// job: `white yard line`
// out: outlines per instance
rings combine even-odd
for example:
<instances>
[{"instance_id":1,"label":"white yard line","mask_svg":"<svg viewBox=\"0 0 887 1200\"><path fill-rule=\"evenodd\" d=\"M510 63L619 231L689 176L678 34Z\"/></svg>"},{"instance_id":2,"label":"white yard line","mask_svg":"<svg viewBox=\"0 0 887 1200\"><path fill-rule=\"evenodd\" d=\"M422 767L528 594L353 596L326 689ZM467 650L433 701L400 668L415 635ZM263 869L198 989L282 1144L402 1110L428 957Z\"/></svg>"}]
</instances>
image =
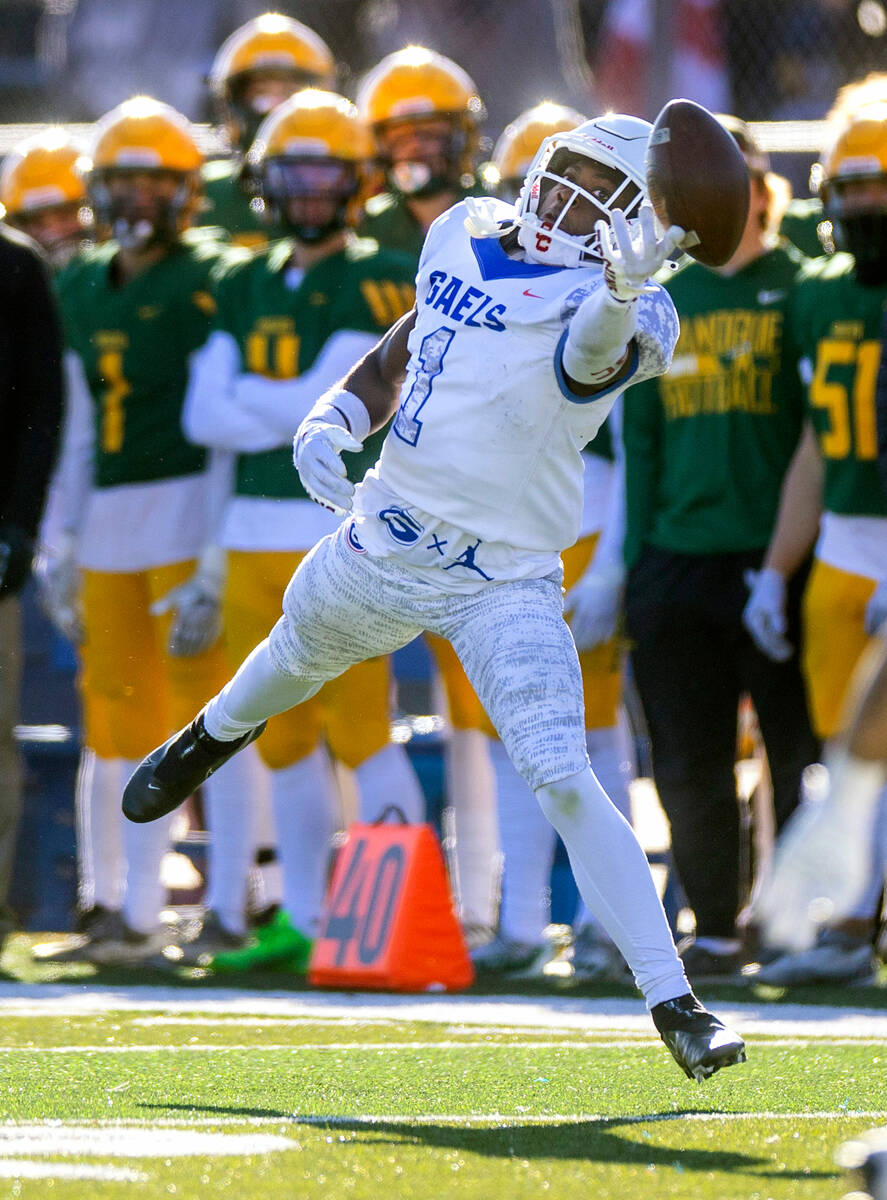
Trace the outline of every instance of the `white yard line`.
<instances>
[{"instance_id":1,"label":"white yard line","mask_svg":"<svg viewBox=\"0 0 887 1200\"><path fill-rule=\"evenodd\" d=\"M204 1132L196 1132L187 1128L170 1128L158 1139L155 1127L142 1121L138 1126L91 1125L80 1122L71 1125L48 1121L0 1125L0 1161L8 1156L20 1155L57 1157L87 1155L105 1158L164 1158L196 1155L205 1156L243 1156L301 1149L298 1142L291 1137L261 1133L236 1134Z\"/></svg>"},{"instance_id":2,"label":"white yard line","mask_svg":"<svg viewBox=\"0 0 887 1200\"><path fill-rule=\"evenodd\" d=\"M108 1166L97 1164L71 1164L51 1162L41 1162L24 1159L0 1159L0 1178L17 1179L47 1179L117 1181L122 1182L144 1182L150 1179L148 1175L125 1168Z\"/></svg>"},{"instance_id":3,"label":"white yard line","mask_svg":"<svg viewBox=\"0 0 887 1200\"><path fill-rule=\"evenodd\" d=\"M661 1044L657 1035L615 1039L604 1036L592 1040L510 1041L506 1042L442 1040L435 1041L292 1043L270 1043L236 1044L210 1043L120 1044L37 1046L0 1046L0 1055L87 1054L145 1054L189 1052L226 1054L235 1052L242 1053L362 1052L371 1053L446 1050L570 1050L630 1049ZM799 1037L789 1038L752 1037L749 1042L757 1049L806 1047L819 1040L828 1046L886 1046L887 1039Z\"/></svg>"},{"instance_id":4,"label":"white yard line","mask_svg":"<svg viewBox=\"0 0 887 1200\"><path fill-rule=\"evenodd\" d=\"M282 1136L284 1130L298 1126L324 1127L397 1125L495 1125L605 1124L621 1125L687 1121L700 1122L725 1122L759 1120L798 1121L847 1119L879 1121L887 1118L887 1110L861 1110L840 1109L793 1112L711 1111L682 1111L639 1114L559 1113L532 1114L524 1111L456 1114L284 1114L260 1117L236 1116L155 1118L147 1127L144 1118L53 1120L40 1124L9 1121L0 1123L0 1151L6 1151L8 1140L21 1130L29 1130L32 1139L45 1132L48 1136L75 1130L76 1139L84 1141L88 1132L123 1130L133 1130L148 1135L159 1127L185 1134L193 1128L258 1127L276 1127ZM299 1148L292 1138L281 1136L288 1149ZM224 1147L232 1147L235 1142L231 1135L219 1135L225 1138ZM65 1152L57 1149L44 1152L60 1154ZM245 1152L231 1149L232 1155Z\"/></svg>"},{"instance_id":5,"label":"white yard line","mask_svg":"<svg viewBox=\"0 0 887 1200\"><path fill-rule=\"evenodd\" d=\"M440 1024L531 1028L551 1034L572 1030L591 1032L597 1030L649 1033L650 1019L641 999L500 996L488 998L462 995L440 996L323 992L253 992L237 989L114 987L0 983L0 1017L83 1016L119 1011L218 1015L233 1018L245 1016L339 1019L360 1024L369 1021L428 1021ZM767 1033L785 1036L871 1038L887 1038L887 1010L866 1010L818 1005L739 1003L712 1004L719 1016L744 1034Z\"/></svg>"}]
</instances>

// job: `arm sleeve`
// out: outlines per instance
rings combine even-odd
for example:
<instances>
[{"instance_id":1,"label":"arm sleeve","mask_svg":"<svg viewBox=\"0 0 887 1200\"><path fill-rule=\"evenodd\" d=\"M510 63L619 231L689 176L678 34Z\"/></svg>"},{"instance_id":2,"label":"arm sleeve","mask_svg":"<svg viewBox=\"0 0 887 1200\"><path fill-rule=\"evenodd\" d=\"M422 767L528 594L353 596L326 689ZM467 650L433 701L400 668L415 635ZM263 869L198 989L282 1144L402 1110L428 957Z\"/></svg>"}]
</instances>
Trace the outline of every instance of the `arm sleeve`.
<instances>
[{"instance_id":1,"label":"arm sleeve","mask_svg":"<svg viewBox=\"0 0 887 1200\"><path fill-rule=\"evenodd\" d=\"M287 444L319 395L339 380L376 342L374 336L350 330L339 331L330 338L308 372L294 379L278 380L241 372L241 356L236 342L230 334L216 330L204 347L193 356L189 384L183 412L183 428L190 440L219 448L251 452L270 449Z\"/></svg>"},{"instance_id":2,"label":"arm sleeve","mask_svg":"<svg viewBox=\"0 0 887 1200\"><path fill-rule=\"evenodd\" d=\"M583 384L605 386L624 363L629 349L629 345L637 329L638 305L633 301L626 303L613 299L607 287L602 285L583 301L571 320L561 352L563 367L569 378Z\"/></svg>"},{"instance_id":3,"label":"arm sleeve","mask_svg":"<svg viewBox=\"0 0 887 1200\"><path fill-rule=\"evenodd\" d=\"M266 422L269 430L275 430L284 442L290 441L298 426L310 410L317 398L346 374L348 370L376 344L377 338L370 334L347 329L338 331L329 338L312 367L304 374L291 380L275 380L253 374L239 375L235 387L235 396L240 406L256 417Z\"/></svg>"},{"instance_id":4,"label":"arm sleeve","mask_svg":"<svg viewBox=\"0 0 887 1200\"><path fill-rule=\"evenodd\" d=\"M643 544L653 524L657 495L657 480L661 433L661 405L658 385L654 379L630 388L623 397L622 443L624 452L625 508L625 533L623 553L626 566L631 567L639 556Z\"/></svg>"},{"instance_id":5,"label":"arm sleeve","mask_svg":"<svg viewBox=\"0 0 887 1200\"><path fill-rule=\"evenodd\" d=\"M81 524L92 481L95 433L91 398L82 362L76 353L69 351L64 354L65 412L60 455L51 480L40 530L41 545L51 547L56 545L60 535L76 535Z\"/></svg>"},{"instance_id":6,"label":"arm sleeve","mask_svg":"<svg viewBox=\"0 0 887 1200\"><path fill-rule=\"evenodd\" d=\"M185 435L192 442L222 449L252 452L272 449L284 443L276 433L269 433L266 424L236 403L235 388L241 365L240 352L235 339L225 331L215 330L204 345L192 355L189 368L189 378L182 414L182 424Z\"/></svg>"},{"instance_id":7,"label":"arm sleeve","mask_svg":"<svg viewBox=\"0 0 887 1200\"><path fill-rule=\"evenodd\" d=\"M13 435L16 439L14 473L8 491L9 500L3 515L7 521L20 527L32 538L36 533L60 439L63 411L62 339L58 311L47 272L36 253L22 246L17 249L13 269L18 276L10 312L13 326L9 342L13 355L9 376L11 387L10 403L19 415Z\"/></svg>"}]
</instances>

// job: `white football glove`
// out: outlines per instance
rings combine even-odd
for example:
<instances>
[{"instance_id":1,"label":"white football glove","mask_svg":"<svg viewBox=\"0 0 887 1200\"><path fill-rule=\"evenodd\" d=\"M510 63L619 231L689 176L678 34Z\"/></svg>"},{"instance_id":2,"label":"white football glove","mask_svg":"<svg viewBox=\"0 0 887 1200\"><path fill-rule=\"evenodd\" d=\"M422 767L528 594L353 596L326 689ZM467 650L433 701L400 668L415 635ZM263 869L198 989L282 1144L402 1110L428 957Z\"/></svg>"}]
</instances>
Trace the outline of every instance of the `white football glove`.
<instances>
[{"instance_id":1,"label":"white football glove","mask_svg":"<svg viewBox=\"0 0 887 1200\"><path fill-rule=\"evenodd\" d=\"M173 657L191 657L209 650L219 637L222 628L221 599L225 574L225 555L219 547L209 547L202 555L198 567L189 578L152 604L149 611L154 617L173 612L174 616L167 643L168 652Z\"/></svg>"},{"instance_id":2,"label":"white football glove","mask_svg":"<svg viewBox=\"0 0 887 1200\"><path fill-rule=\"evenodd\" d=\"M656 220L652 206L645 202L639 209L639 219L630 227L624 213L619 209L612 210L610 222L599 220L595 226L604 262L604 279L609 290L618 301L627 302L651 290L649 280L659 269L685 235L685 231L677 225L671 226L659 240L657 236Z\"/></svg>"},{"instance_id":3,"label":"white football glove","mask_svg":"<svg viewBox=\"0 0 887 1200\"><path fill-rule=\"evenodd\" d=\"M52 547L42 546L33 565L40 605L55 627L67 638L75 644L83 642L83 632L80 599L80 572L75 559L75 541L73 535L65 534L59 536Z\"/></svg>"},{"instance_id":4,"label":"white football glove","mask_svg":"<svg viewBox=\"0 0 887 1200\"><path fill-rule=\"evenodd\" d=\"M870 636L876 635L887 624L887 577L878 584L866 607L864 621L865 632Z\"/></svg>"},{"instance_id":5,"label":"white football glove","mask_svg":"<svg viewBox=\"0 0 887 1200\"><path fill-rule=\"evenodd\" d=\"M765 945L796 952L812 946L821 927L849 915L870 881L872 869L872 840L876 806L837 803L830 792L827 773L820 766L818 778L805 772L805 799L783 829L776 846L774 856L751 906L751 921L759 926Z\"/></svg>"},{"instance_id":6,"label":"white football glove","mask_svg":"<svg viewBox=\"0 0 887 1200\"><path fill-rule=\"evenodd\" d=\"M342 451L356 452L362 450L362 443L342 426L314 418L306 418L299 427L294 440L294 463L306 491L315 502L341 516L345 515L351 510L354 486L348 479L341 455Z\"/></svg>"},{"instance_id":7,"label":"white football glove","mask_svg":"<svg viewBox=\"0 0 887 1200\"><path fill-rule=\"evenodd\" d=\"M622 566L616 563L596 569L592 566L566 594L564 605L566 612L571 613L569 622L577 649L581 652L591 650L613 637L621 610L625 572Z\"/></svg>"},{"instance_id":8,"label":"white football glove","mask_svg":"<svg viewBox=\"0 0 887 1200\"><path fill-rule=\"evenodd\" d=\"M778 662L788 661L795 649L786 638L787 620L785 608L786 596L786 581L781 572L771 568L765 568L759 571L747 571L744 577L746 585L752 590L742 615L742 622L760 650L771 659Z\"/></svg>"}]
</instances>

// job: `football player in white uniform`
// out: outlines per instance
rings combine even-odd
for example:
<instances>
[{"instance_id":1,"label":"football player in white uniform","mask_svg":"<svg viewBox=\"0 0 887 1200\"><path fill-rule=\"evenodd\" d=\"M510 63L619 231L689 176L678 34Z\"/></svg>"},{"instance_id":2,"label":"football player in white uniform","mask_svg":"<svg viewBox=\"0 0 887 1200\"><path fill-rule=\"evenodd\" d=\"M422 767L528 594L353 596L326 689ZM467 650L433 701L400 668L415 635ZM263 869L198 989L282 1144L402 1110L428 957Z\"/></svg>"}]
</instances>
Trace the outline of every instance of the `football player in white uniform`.
<instances>
[{"instance_id":1,"label":"football player in white uniform","mask_svg":"<svg viewBox=\"0 0 887 1200\"><path fill-rule=\"evenodd\" d=\"M689 989L642 848L588 767L579 661L563 612L560 551L577 539L581 520L582 448L600 427L618 393L631 383L667 370L677 333L676 313L665 292L648 281L683 235L676 227L659 237L645 194L643 163L651 126L639 119L611 114L545 140L515 207L490 198L457 204L431 226L419 264L416 306L308 414L295 437L295 462L311 496L351 516L304 559L286 589L281 618L228 684L188 726L145 759L124 789L123 809L132 821L154 821L174 808L219 766L261 734L266 718L305 700L353 663L400 647L426 629L450 640L506 748L565 843L581 893L628 961L663 1040L688 1076L701 1079L746 1057L742 1040L702 1007ZM378 462L355 490L340 459L398 408Z\"/></svg>"}]
</instances>

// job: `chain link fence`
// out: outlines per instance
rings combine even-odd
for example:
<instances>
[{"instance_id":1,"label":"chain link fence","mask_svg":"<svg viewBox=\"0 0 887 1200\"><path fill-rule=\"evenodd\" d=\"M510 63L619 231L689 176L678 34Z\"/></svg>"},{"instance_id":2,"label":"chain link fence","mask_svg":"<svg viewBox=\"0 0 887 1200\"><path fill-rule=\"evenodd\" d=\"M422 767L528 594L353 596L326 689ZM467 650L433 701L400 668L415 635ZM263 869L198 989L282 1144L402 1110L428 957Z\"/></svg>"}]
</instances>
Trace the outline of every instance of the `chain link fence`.
<instances>
[{"instance_id":1,"label":"chain link fence","mask_svg":"<svg viewBox=\"0 0 887 1200\"><path fill-rule=\"evenodd\" d=\"M652 119L668 97L684 96L745 118L798 195L807 195L807 176L824 138L823 120L839 87L872 71L887 70L887 0L446 0L213 0L49 0L0 0L0 123L0 156L40 121L87 122L136 90L145 90L180 107L195 121L211 119L203 80L220 41L242 22L272 6L308 23L327 39L341 64L340 87L353 96L358 76L385 54L411 41L424 43L455 59L471 73L488 108L487 145L517 113L546 97L590 113L611 107ZM204 123L198 132L209 153L221 148L216 132ZM187 38L181 20L187 9Z\"/></svg>"}]
</instances>

